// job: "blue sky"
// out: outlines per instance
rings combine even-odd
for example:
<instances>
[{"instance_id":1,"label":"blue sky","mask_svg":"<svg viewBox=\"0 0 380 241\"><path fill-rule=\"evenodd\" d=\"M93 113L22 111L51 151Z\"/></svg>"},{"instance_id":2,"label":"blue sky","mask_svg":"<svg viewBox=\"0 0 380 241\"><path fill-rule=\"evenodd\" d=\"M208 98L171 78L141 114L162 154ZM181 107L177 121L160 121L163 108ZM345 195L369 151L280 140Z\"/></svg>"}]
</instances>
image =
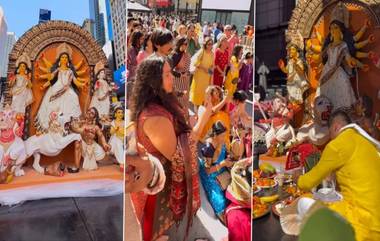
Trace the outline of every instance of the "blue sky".
<instances>
[{"instance_id":1,"label":"blue sky","mask_svg":"<svg viewBox=\"0 0 380 241\"><path fill-rule=\"evenodd\" d=\"M0 0L0 6L3 8L9 32L15 32L17 37L20 38L22 34L38 23L39 15L39 9L42 8L51 10L51 20L64 20L76 23L77 24L82 25L84 19L89 18L89 0Z\"/></svg>"}]
</instances>

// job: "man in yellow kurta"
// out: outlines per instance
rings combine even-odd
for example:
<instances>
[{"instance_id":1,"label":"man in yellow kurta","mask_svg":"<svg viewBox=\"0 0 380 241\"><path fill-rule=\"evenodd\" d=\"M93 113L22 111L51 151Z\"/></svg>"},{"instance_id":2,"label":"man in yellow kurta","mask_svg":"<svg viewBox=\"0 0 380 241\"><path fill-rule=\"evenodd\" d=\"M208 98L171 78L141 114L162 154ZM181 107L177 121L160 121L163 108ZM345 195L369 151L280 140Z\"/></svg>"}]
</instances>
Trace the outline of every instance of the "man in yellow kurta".
<instances>
[{"instance_id":1,"label":"man in yellow kurta","mask_svg":"<svg viewBox=\"0 0 380 241\"><path fill-rule=\"evenodd\" d=\"M345 112L337 111L331 117L329 125L330 134L332 139L325 148L318 164L310 171L298 179L298 186L302 189L308 191L319 184L331 173L335 173L338 185L339 185L344 200L329 205L330 208L343 216L351 223L354 228L357 241L376 241L380 240L380 190L378 186L380 183L380 161L379 148L380 144L374 140L359 127L350 123L350 119Z\"/></svg>"}]
</instances>

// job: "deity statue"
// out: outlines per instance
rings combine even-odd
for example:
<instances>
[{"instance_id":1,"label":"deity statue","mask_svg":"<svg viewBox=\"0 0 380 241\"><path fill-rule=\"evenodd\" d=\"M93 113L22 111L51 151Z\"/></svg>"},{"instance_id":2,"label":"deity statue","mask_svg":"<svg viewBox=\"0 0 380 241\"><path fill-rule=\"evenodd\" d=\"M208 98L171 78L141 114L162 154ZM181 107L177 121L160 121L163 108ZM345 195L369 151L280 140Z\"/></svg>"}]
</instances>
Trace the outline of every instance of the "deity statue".
<instances>
[{"instance_id":1,"label":"deity statue","mask_svg":"<svg viewBox=\"0 0 380 241\"><path fill-rule=\"evenodd\" d=\"M320 44L314 44L310 41L307 42L307 49L310 53L311 58L318 63L322 62L323 66L319 81L319 86L317 90L317 95L324 95L331 100L334 109L344 108L349 110L357 102L355 94L350 81L350 77L354 75L352 69L357 68L368 72L369 66L360 62L358 58L368 58L372 53L359 52L359 50L375 40L372 34L367 40L360 41L366 30L370 25L369 20L354 36L349 29L349 12L341 1L332 12L332 20L329 25L329 32L325 41L316 30L317 39Z\"/></svg>"},{"instance_id":2,"label":"deity statue","mask_svg":"<svg viewBox=\"0 0 380 241\"><path fill-rule=\"evenodd\" d=\"M130 121L130 112L127 108L126 112L125 117L126 118L125 123L127 123L127 125L125 128L126 131L125 136L126 140L125 142L126 146L125 147L125 151L127 155L136 155L137 153L137 148L136 133L136 129L135 122Z\"/></svg>"},{"instance_id":3,"label":"deity statue","mask_svg":"<svg viewBox=\"0 0 380 241\"><path fill-rule=\"evenodd\" d=\"M262 62L262 63L257 71L257 72L259 75L259 85L261 85L264 89L266 92L267 88L267 76L270 72L270 71L267 66L266 66L264 62Z\"/></svg>"},{"instance_id":4,"label":"deity statue","mask_svg":"<svg viewBox=\"0 0 380 241\"><path fill-rule=\"evenodd\" d=\"M10 85L11 89L10 94L12 98L11 108L18 113L25 114L26 107L30 105L33 101L33 94L31 89L32 85L30 75L31 63L30 59L26 54L22 54L16 61L16 67L15 75L10 75Z\"/></svg>"},{"instance_id":5,"label":"deity statue","mask_svg":"<svg viewBox=\"0 0 380 241\"><path fill-rule=\"evenodd\" d=\"M290 124L290 121L293 119L294 113L292 106L287 104L287 100L283 97L279 95L273 99L272 118L265 120L260 120L261 123L265 123L270 125L269 131L265 135L266 144L268 151L268 155L272 156L276 156L285 154L285 150L291 146L296 142L295 136L295 132L293 128Z\"/></svg>"},{"instance_id":6,"label":"deity statue","mask_svg":"<svg viewBox=\"0 0 380 241\"><path fill-rule=\"evenodd\" d=\"M49 126L49 116L52 111L57 111L62 112L64 123L69 122L71 117L78 118L81 114L81 110L79 102L78 91L77 87L79 88L83 88L87 85L89 80L78 77L87 74L87 68L82 69L83 61L82 59L78 64L74 65L72 61L72 49L65 43L63 43L57 47L56 60L54 64L52 64L42 55L42 61L46 67L38 66L41 71L46 73L40 76L40 79L45 79L47 80L41 88L42 89L48 88L43 98L36 117L36 126L39 131L46 133Z\"/></svg>"},{"instance_id":7,"label":"deity statue","mask_svg":"<svg viewBox=\"0 0 380 241\"><path fill-rule=\"evenodd\" d=\"M109 151L111 147L107 143L105 138L101 130L101 127L99 121L99 115L97 110L93 106L86 111L84 123L80 123L75 121L71 123L71 130L76 133L80 134L82 138L82 156L84 161L83 164L83 170L94 170L98 169L97 162L105 158L105 152ZM96 138L97 139L102 146L101 146L96 142Z\"/></svg>"},{"instance_id":8,"label":"deity statue","mask_svg":"<svg viewBox=\"0 0 380 241\"><path fill-rule=\"evenodd\" d=\"M111 124L111 128L110 133L111 133L111 137L109 141L109 145L111 146L111 152L116 158L116 159L122 168L124 165L124 132L125 134L124 127L124 109L121 107L117 107L114 112L114 119Z\"/></svg>"},{"instance_id":9,"label":"deity statue","mask_svg":"<svg viewBox=\"0 0 380 241\"><path fill-rule=\"evenodd\" d=\"M24 123L24 119L22 114L17 114L15 111L14 112L8 104L4 109L0 111L0 169L1 177L0 183L5 183L9 181L9 177L13 176L23 176L25 173L22 167L26 160L26 153L24 143L21 137L23 134Z\"/></svg>"},{"instance_id":10,"label":"deity statue","mask_svg":"<svg viewBox=\"0 0 380 241\"><path fill-rule=\"evenodd\" d=\"M303 44L297 44L297 42L293 40L293 42L289 43L287 47L287 54L288 62L286 65L282 59L279 60L278 64L280 68L283 72L287 74L287 88L289 101L293 103L300 104L304 103L303 95L305 91L309 88L309 85L306 74L306 66L302 56L302 48L297 45L304 45L302 37L300 41Z\"/></svg>"},{"instance_id":11,"label":"deity statue","mask_svg":"<svg viewBox=\"0 0 380 241\"><path fill-rule=\"evenodd\" d=\"M100 62L98 62L95 67L95 76L97 80L95 84L95 89L91 102L90 107L94 107L98 110L100 117L107 116L110 114L110 102L109 95L112 90L113 90L108 83L106 79L105 70L105 69L104 65Z\"/></svg>"},{"instance_id":12,"label":"deity statue","mask_svg":"<svg viewBox=\"0 0 380 241\"><path fill-rule=\"evenodd\" d=\"M313 117L311 121L305 124L299 128L296 138L298 143L308 142L316 146L324 146L330 139L328 124L329 117L333 108L332 104L328 98L324 96L319 96L314 99L313 107Z\"/></svg>"},{"instance_id":13,"label":"deity statue","mask_svg":"<svg viewBox=\"0 0 380 241\"><path fill-rule=\"evenodd\" d=\"M28 157L33 155L34 159L33 167L36 171L40 173L44 173L50 175L55 175L59 176L62 174L56 169L51 171L47 168L45 169L40 166L40 162L41 154L48 156L57 156L63 149L67 147L70 143L75 142L75 145L80 145L81 137L79 134L74 133L66 134L64 128L64 122L63 113L54 111L49 114L49 125L48 132L44 134L31 136L25 141L25 145L27 156ZM75 159L74 163L75 163L79 166L81 156L80 152L75 151Z\"/></svg>"}]
</instances>

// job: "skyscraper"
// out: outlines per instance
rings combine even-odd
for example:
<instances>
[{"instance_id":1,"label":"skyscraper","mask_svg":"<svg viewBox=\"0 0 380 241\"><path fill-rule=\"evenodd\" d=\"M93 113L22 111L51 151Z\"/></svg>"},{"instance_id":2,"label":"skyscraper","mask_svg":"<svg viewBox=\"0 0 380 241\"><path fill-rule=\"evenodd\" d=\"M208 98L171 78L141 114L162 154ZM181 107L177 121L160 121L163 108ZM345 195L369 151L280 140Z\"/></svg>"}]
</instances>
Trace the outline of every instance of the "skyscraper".
<instances>
[{"instance_id":1,"label":"skyscraper","mask_svg":"<svg viewBox=\"0 0 380 241\"><path fill-rule=\"evenodd\" d=\"M286 74L283 73L278 66L278 60L284 56L286 56L286 46L285 33L294 8L296 5L296 0L256 0L255 25L255 61L260 64L264 62L271 72L268 79L268 84L286 84Z\"/></svg>"},{"instance_id":2,"label":"skyscraper","mask_svg":"<svg viewBox=\"0 0 380 241\"><path fill-rule=\"evenodd\" d=\"M94 20L90 19L85 19L82 25L82 28L89 32L90 34L91 32L91 34L95 39L94 26Z\"/></svg>"},{"instance_id":3,"label":"skyscraper","mask_svg":"<svg viewBox=\"0 0 380 241\"><path fill-rule=\"evenodd\" d=\"M94 35L93 35L99 44L99 45L103 46L105 43L104 23L104 19L103 22L100 13L99 4L99 0L89 0L90 12L90 20L91 18L94 22L93 31Z\"/></svg>"},{"instance_id":4,"label":"skyscraper","mask_svg":"<svg viewBox=\"0 0 380 241\"><path fill-rule=\"evenodd\" d=\"M102 46L108 41L113 40L112 19L112 12L110 0L91 0L89 1L90 5L90 17L94 22L93 31L91 31L95 34L93 35L100 45Z\"/></svg>"},{"instance_id":5,"label":"skyscraper","mask_svg":"<svg viewBox=\"0 0 380 241\"><path fill-rule=\"evenodd\" d=\"M0 46L7 46L7 25L2 7L0 5ZM7 71L6 60L8 57L6 53L6 47L0 47L0 77L6 77L7 73L5 72Z\"/></svg>"},{"instance_id":6,"label":"skyscraper","mask_svg":"<svg viewBox=\"0 0 380 241\"><path fill-rule=\"evenodd\" d=\"M102 14L103 14L104 32L105 36L105 41L113 40L112 21L112 13L110 0L98 0L99 2L99 13Z\"/></svg>"},{"instance_id":7,"label":"skyscraper","mask_svg":"<svg viewBox=\"0 0 380 241\"><path fill-rule=\"evenodd\" d=\"M51 20L51 11L46 9L40 9L39 16L39 23L43 23Z\"/></svg>"},{"instance_id":8,"label":"skyscraper","mask_svg":"<svg viewBox=\"0 0 380 241\"><path fill-rule=\"evenodd\" d=\"M1 70L2 74L0 77L6 77L7 75L8 65L9 59L9 55L12 50L13 47L17 40L14 32L7 32L6 43L5 42L4 54L2 63L3 63Z\"/></svg>"},{"instance_id":9,"label":"skyscraper","mask_svg":"<svg viewBox=\"0 0 380 241\"><path fill-rule=\"evenodd\" d=\"M116 69L118 69L125 65L126 43L126 0L111 0L110 3L111 3L112 15L112 22L114 46L114 50L116 65Z\"/></svg>"},{"instance_id":10,"label":"skyscraper","mask_svg":"<svg viewBox=\"0 0 380 241\"><path fill-rule=\"evenodd\" d=\"M100 28L99 34L100 34L97 38L98 43L103 47L106 42L105 25L104 18L104 14L100 12L99 15L99 30Z\"/></svg>"}]
</instances>

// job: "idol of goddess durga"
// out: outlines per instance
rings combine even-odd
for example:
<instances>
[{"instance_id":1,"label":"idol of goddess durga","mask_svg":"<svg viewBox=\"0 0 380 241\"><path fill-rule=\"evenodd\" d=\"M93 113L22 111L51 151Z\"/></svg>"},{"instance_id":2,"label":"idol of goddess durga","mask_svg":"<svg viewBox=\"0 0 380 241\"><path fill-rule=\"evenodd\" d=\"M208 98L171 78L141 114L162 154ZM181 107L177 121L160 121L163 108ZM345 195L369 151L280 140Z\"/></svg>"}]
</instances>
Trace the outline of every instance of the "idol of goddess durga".
<instances>
[{"instance_id":1,"label":"idol of goddess durga","mask_svg":"<svg viewBox=\"0 0 380 241\"><path fill-rule=\"evenodd\" d=\"M373 52L364 52L359 51L370 43L374 42L375 38L372 33L366 40L362 40L364 34L370 25L368 19L366 22L356 34L351 33L349 26L349 12L343 3L339 3L333 11L332 16L332 20L329 25L329 32L325 39L315 30L319 44L312 44L310 40L307 43L307 49L312 60L318 63L323 63L323 66L319 82L319 86L317 90L317 96L323 95L330 99L335 110L341 108L352 108L357 100L353 89L351 85L350 79L353 73L352 69L357 68L368 72L369 66L363 63L358 59L370 58Z\"/></svg>"},{"instance_id":2,"label":"idol of goddess durga","mask_svg":"<svg viewBox=\"0 0 380 241\"><path fill-rule=\"evenodd\" d=\"M38 65L38 68L44 73L38 77L45 82L41 88L42 90L47 89L39 108L36 117L36 128L41 132L46 132L49 127L49 116L52 111L58 111L62 113L64 123L69 122L71 117L76 118L81 115L81 111L79 102L78 89L82 89L88 84L89 80L82 78L87 72L87 67L83 67L83 59L74 65L72 58L72 49L65 43L63 43L58 46L56 53L56 58L53 64L47 60L43 55L41 58L44 66Z\"/></svg>"}]
</instances>

